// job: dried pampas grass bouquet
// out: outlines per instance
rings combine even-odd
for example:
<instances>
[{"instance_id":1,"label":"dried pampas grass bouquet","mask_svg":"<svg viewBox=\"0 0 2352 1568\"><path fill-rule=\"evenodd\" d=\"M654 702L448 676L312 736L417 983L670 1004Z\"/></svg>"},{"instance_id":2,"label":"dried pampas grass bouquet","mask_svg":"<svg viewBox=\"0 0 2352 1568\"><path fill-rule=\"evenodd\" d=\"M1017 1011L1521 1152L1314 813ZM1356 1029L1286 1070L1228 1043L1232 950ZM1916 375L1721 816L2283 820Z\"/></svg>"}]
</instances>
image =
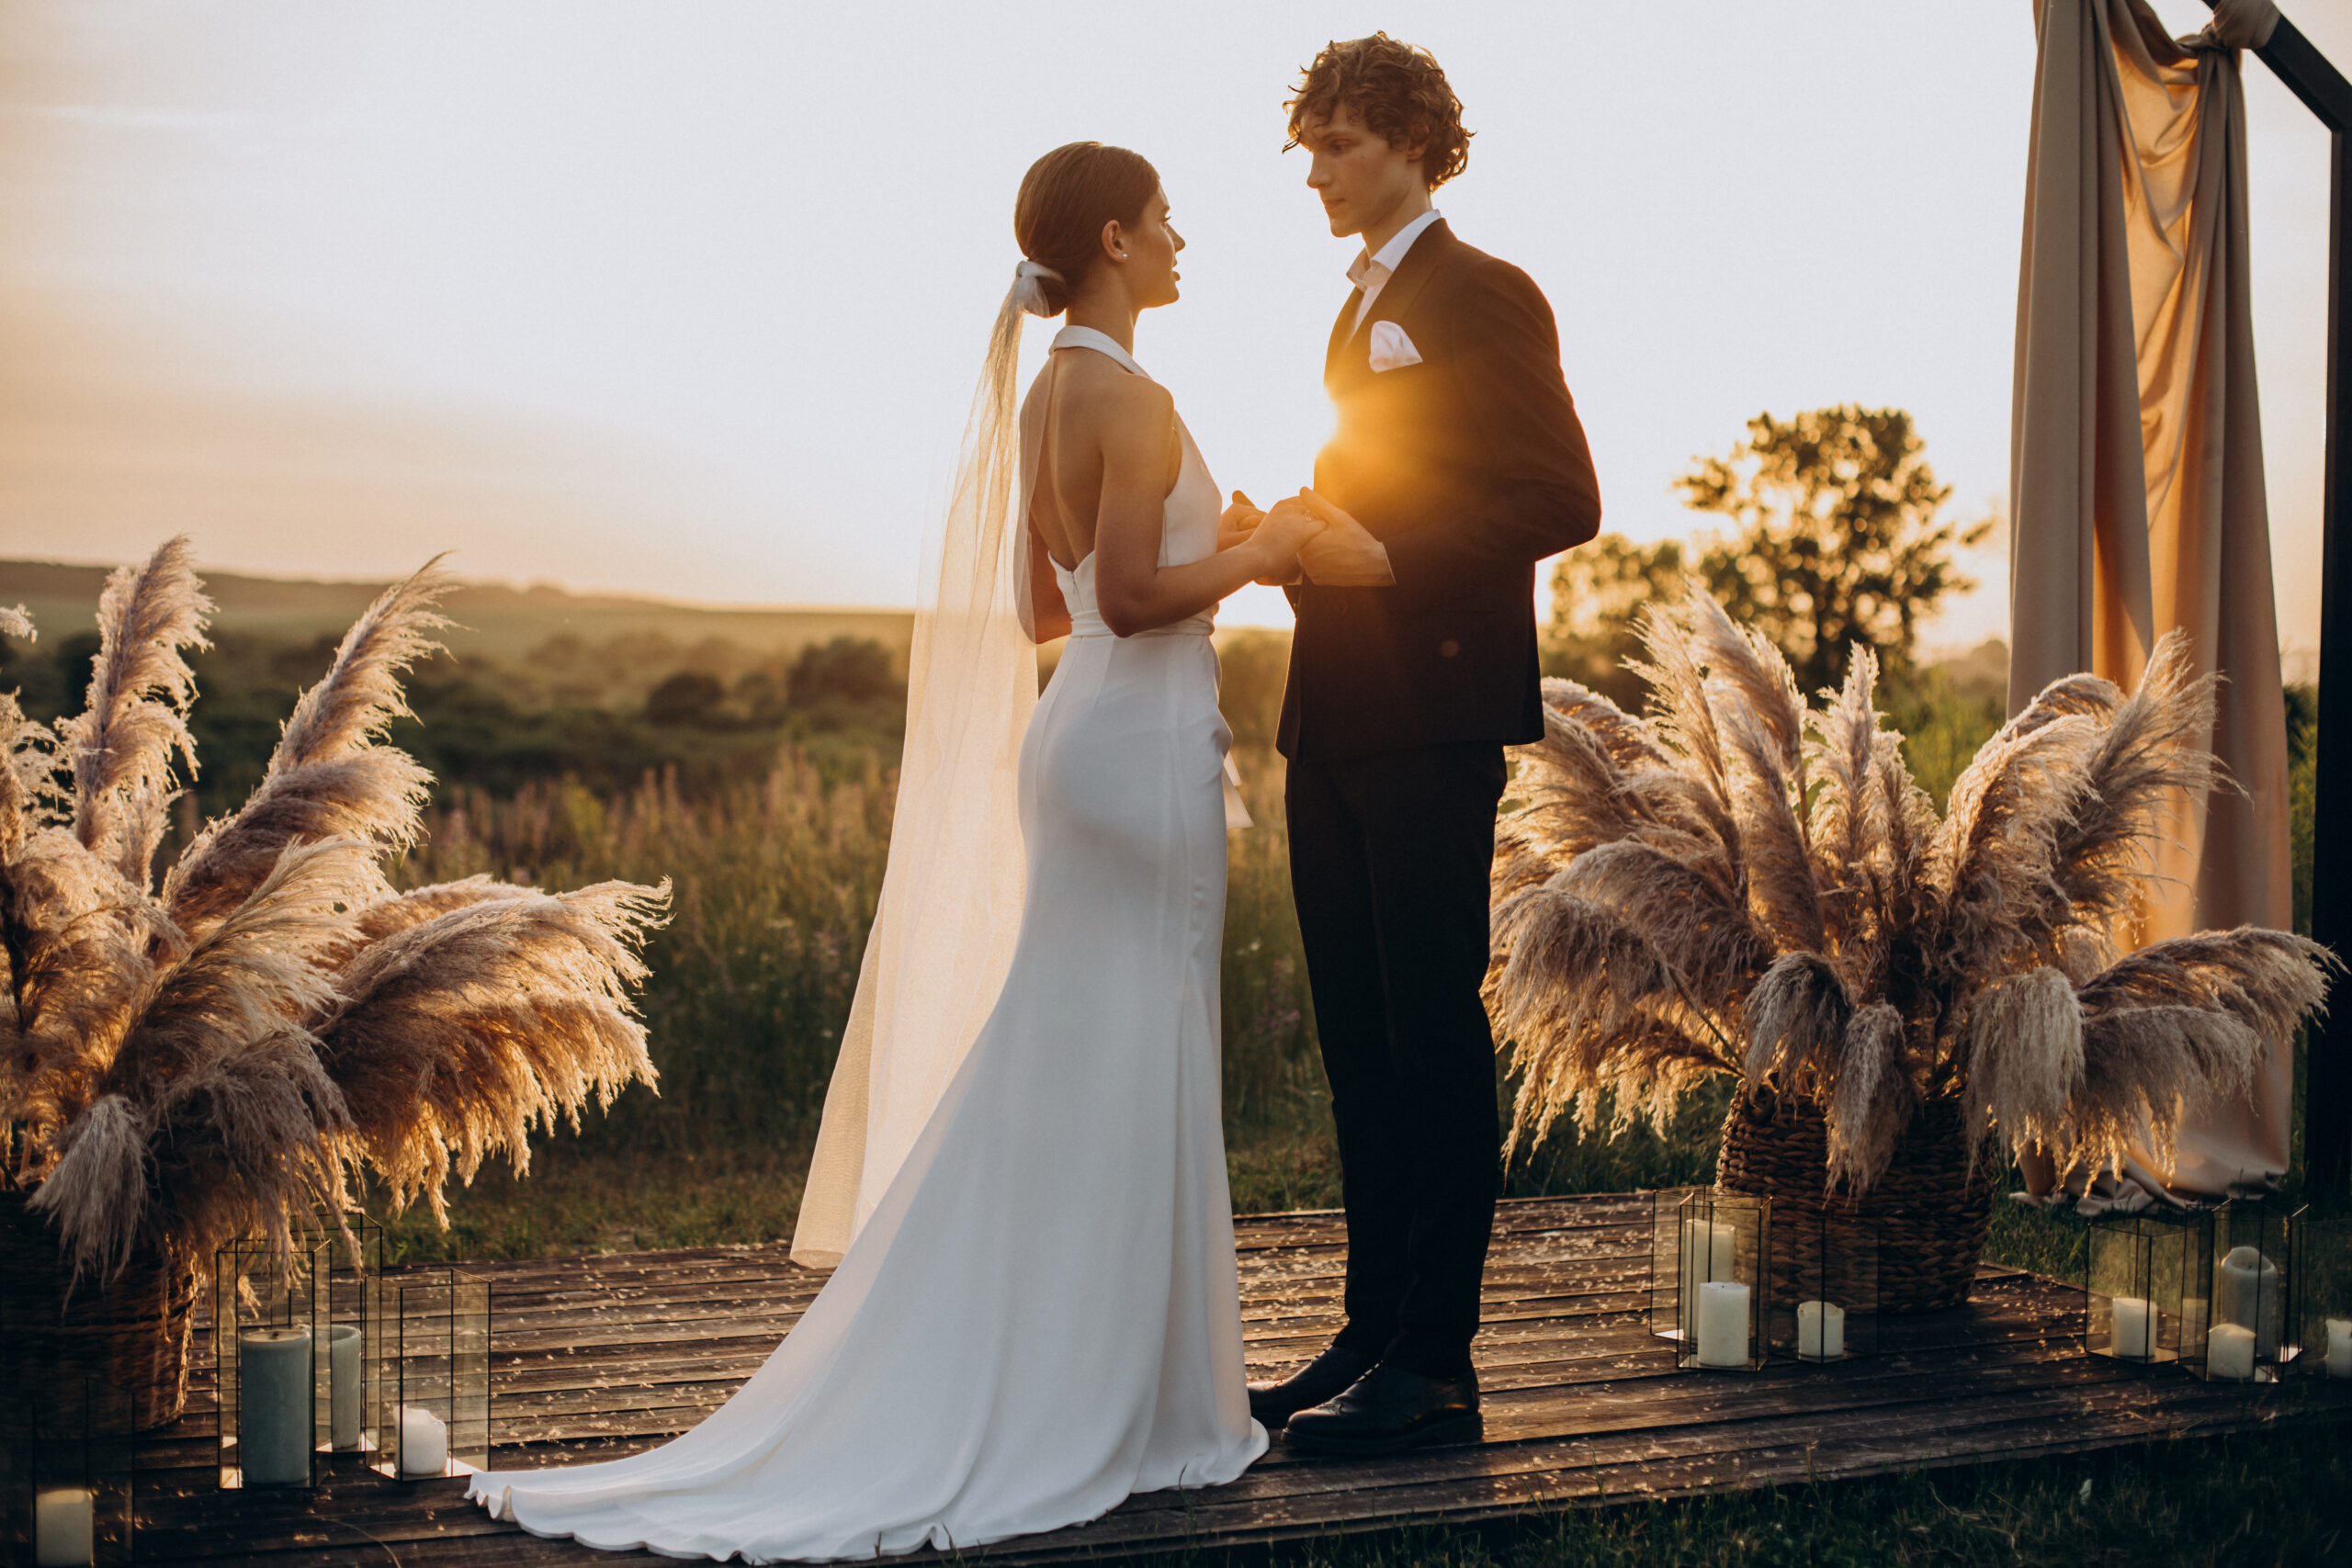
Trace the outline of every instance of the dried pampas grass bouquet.
<instances>
[{"instance_id":1,"label":"dried pampas grass bouquet","mask_svg":"<svg viewBox=\"0 0 2352 1568\"><path fill-rule=\"evenodd\" d=\"M137 1266L175 1296L213 1248L233 1237L262 1236L288 1254L295 1233L347 1206L355 1171L375 1170L400 1204L421 1198L442 1213L445 1182L499 1153L524 1163L527 1131L655 1077L633 1000L644 937L662 918L669 889L613 883L561 894L476 879L396 895L384 863L416 840L430 775L381 736L406 710L399 677L446 622L433 607L450 584L432 565L381 594L346 635L323 679L300 696L258 786L238 811L206 825L158 884L152 874L178 765L192 773L197 760L187 721L196 686L183 650L202 647L209 606L179 537L107 583L85 710L51 733L0 694L0 1216L13 1257L28 1255L29 1230L48 1232L67 1287L104 1292ZM0 611L0 634L32 637L22 611Z\"/></svg>"},{"instance_id":2,"label":"dried pampas grass bouquet","mask_svg":"<svg viewBox=\"0 0 2352 1568\"><path fill-rule=\"evenodd\" d=\"M1853 1200L1903 1181L1931 1125L1953 1146L1933 1184L1989 1188L1982 1145L2041 1145L2080 1167L2107 1167L2136 1142L2168 1156L2185 1104L2244 1093L2264 1052L2288 1050L2302 1020L2324 1004L2334 957L2309 939L2254 927L2159 942L2119 958L2113 935L2135 911L2166 804L2221 783L2209 745L2215 693L2177 633L2160 641L2136 694L2086 674L2057 681L1975 754L1939 817L1874 707L1875 658L1858 647L1844 688L1808 706L1780 652L1701 592L1645 619L1648 712L1637 718L1577 683L1545 681L1545 738L1523 750L1495 870L1490 1009L1519 1075L1511 1140L1539 1139L1564 1116L1581 1128L1667 1122L1690 1088L1718 1074L1743 1080L1724 1148L1727 1183L1757 1103L1779 1103L1812 1133L1810 1195L1834 1188Z\"/></svg>"}]
</instances>

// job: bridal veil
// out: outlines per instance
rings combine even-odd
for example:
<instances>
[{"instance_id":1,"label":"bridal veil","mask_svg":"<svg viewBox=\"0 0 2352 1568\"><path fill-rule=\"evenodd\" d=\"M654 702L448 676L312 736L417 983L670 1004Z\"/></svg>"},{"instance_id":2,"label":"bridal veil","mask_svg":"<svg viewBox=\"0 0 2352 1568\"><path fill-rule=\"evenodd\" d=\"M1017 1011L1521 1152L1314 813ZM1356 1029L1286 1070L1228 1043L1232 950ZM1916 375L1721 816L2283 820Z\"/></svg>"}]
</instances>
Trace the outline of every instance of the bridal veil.
<instances>
[{"instance_id":1,"label":"bridal veil","mask_svg":"<svg viewBox=\"0 0 2352 1568\"><path fill-rule=\"evenodd\" d=\"M1017 795L1019 750L1037 698L1036 660L1029 631L1027 530L1015 516L1019 460L1017 366L1024 314L1045 314L1038 264L1023 261L999 312L969 414L949 506L926 539L910 662L906 730L888 866L830 1088L790 1253L795 1261L818 1269L836 1265L902 1163L1000 995L1022 919L1025 876Z\"/></svg>"}]
</instances>

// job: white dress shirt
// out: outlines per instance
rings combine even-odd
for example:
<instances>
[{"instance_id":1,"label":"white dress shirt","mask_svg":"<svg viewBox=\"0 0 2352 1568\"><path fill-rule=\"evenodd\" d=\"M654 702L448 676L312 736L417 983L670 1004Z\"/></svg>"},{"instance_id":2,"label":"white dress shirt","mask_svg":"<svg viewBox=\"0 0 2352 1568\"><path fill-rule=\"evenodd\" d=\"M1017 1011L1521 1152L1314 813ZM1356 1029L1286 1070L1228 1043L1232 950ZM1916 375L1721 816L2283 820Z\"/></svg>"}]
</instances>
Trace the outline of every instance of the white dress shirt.
<instances>
[{"instance_id":1,"label":"white dress shirt","mask_svg":"<svg viewBox=\"0 0 2352 1568\"><path fill-rule=\"evenodd\" d=\"M1363 292L1351 332L1361 329L1378 295L1420 234L1441 220L1442 214L1433 207L1401 228L1375 255L1362 252L1347 271L1349 281Z\"/></svg>"}]
</instances>

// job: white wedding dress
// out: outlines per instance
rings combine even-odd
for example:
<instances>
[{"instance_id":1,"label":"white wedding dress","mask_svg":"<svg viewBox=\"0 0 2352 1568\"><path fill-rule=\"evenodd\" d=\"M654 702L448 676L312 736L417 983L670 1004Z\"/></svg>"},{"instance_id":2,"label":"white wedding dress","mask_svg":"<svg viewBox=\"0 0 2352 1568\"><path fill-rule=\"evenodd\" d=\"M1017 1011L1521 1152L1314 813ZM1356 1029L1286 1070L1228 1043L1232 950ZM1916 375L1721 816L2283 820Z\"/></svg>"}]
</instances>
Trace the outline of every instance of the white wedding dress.
<instances>
[{"instance_id":1,"label":"white wedding dress","mask_svg":"<svg viewBox=\"0 0 2352 1568\"><path fill-rule=\"evenodd\" d=\"M1019 768L1028 884L1015 953L998 1001L909 1156L805 1316L743 1388L699 1426L661 1449L607 1463L476 1475L469 1492L500 1517L591 1547L766 1562L979 1546L1097 1517L1133 1493L1229 1482L1266 1450L1267 1434L1250 1416L1220 1114L1219 966L1227 866L1223 725L1209 615L1125 639L1109 634L1095 605L1092 555L1057 575L1075 628L1027 729ZM1181 421L1182 472L1166 502L1161 562L1181 565L1214 553L1220 512L1217 490ZM1071 326L1054 346L1091 348L1144 374L1107 336Z\"/></svg>"}]
</instances>

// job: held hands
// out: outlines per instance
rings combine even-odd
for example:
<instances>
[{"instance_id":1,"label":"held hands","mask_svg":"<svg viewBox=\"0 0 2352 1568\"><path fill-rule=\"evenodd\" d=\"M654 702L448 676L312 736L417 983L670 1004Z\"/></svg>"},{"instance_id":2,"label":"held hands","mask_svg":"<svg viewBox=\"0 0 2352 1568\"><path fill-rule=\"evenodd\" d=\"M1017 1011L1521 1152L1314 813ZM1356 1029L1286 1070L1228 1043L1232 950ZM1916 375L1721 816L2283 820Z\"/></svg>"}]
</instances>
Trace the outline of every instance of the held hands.
<instances>
[{"instance_id":1,"label":"held hands","mask_svg":"<svg viewBox=\"0 0 2352 1568\"><path fill-rule=\"evenodd\" d=\"M1309 581L1319 586L1371 587L1394 585L1395 578L1385 547L1354 518L1309 489L1302 489L1296 501L1322 525L1319 531L1305 541L1298 554L1298 565ZM1277 512L1290 502L1278 504Z\"/></svg>"},{"instance_id":2,"label":"held hands","mask_svg":"<svg viewBox=\"0 0 2352 1568\"><path fill-rule=\"evenodd\" d=\"M1259 510L1242 491L1235 491L1232 503L1220 521L1220 548L1247 548L1258 557L1252 579L1264 585L1277 585L1298 581L1298 553L1302 545L1321 532L1325 525L1297 498L1286 498L1269 512Z\"/></svg>"}]
</instances>

